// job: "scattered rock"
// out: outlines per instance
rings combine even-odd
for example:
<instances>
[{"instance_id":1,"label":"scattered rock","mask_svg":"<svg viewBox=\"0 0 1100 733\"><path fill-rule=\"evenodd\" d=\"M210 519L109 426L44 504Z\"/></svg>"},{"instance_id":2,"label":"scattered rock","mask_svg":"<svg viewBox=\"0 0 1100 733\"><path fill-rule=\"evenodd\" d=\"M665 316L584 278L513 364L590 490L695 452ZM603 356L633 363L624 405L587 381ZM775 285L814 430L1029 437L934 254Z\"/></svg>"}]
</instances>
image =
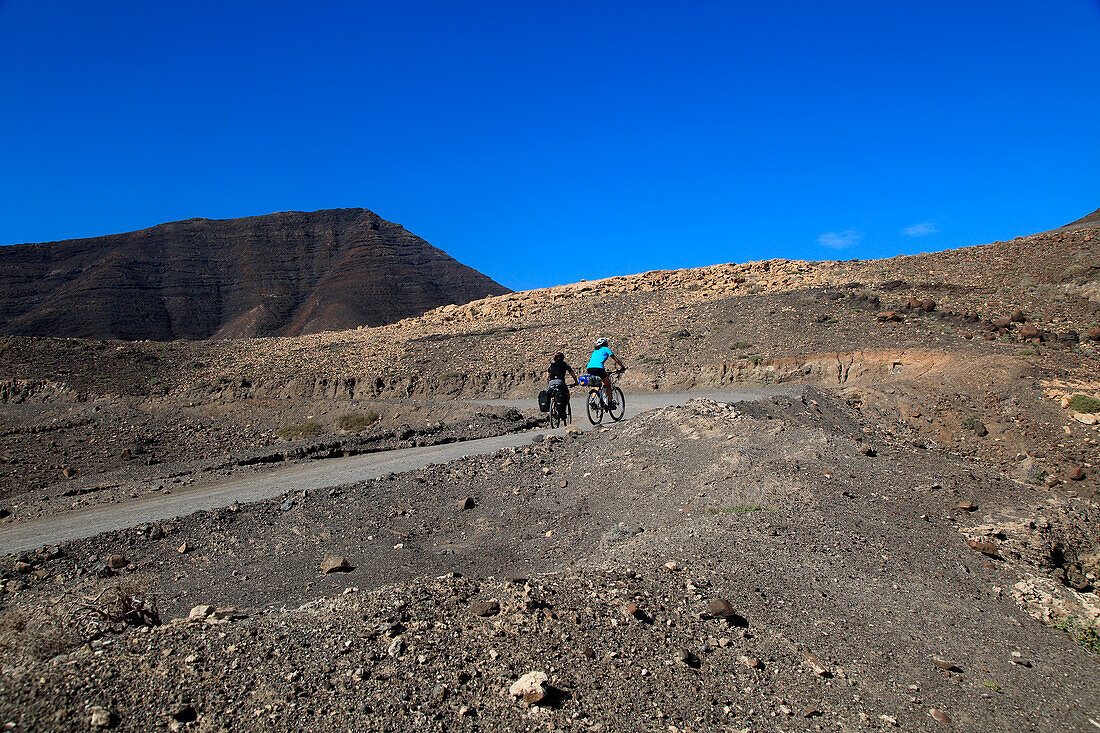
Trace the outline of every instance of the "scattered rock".
<instances>
[{"instance_id":1,"label":"scattered rock","mask_svg":"<svg viewBox=\"0 0 1100 733\"><path fill-rule=\"evenodd\" d=\"M178 546L177 551L180 554L185 554L192 550L193 548L188 542L184 541L181 545Z\"/></svg>"},{"instance_id":2,"label":"scattered rock","mask_svg":"<svg viewBox=\"0 0 1100 733\"><path fill-rule=\"evenodd\" d=\"M687 648L680 648L677 654L678 660L682 663L693 668L699 668L701 665L701 660L697 655Z\"/></svg>"},{"instance_id":3,"label":"scattered rock","mask_svg":"<svg viewBox=\"0 0 1100 733\"><path fill-rule=\"evenodd\" d=\"M672 561L668 561L662 567L663 572L675 572L681 569L679 563Z\"/></svg>"},{"instance_id":4,"label":"scattered rock","mask_svg":"<svg viewBox=\"0 0 1100 733\"><path fill-rule=\"evenodd\" d=\"M204 604L193 607L189 612L188 619L192 621L204 621L214 610L214 606Z\"/></svg>"},{"instance_id":5,"label":"scattered rock","mask_svg":"<svg viewBox=\"0 0 1100 733\"><path fill-rule=\"evenodd\" d=\"M831 676L829 669L825 666L812 654L808 652L803 652L805 666L817 675L821 677L827 677Z\"/></svg>"},{"instance_id":6,"label":"scattered rock","mask_svg":"<svg viewBox=\"0 0 1100 733\"><path fill-rule=\"evenodd\" d=\"M1008 321L1016 323L1025 323L1027 319L1026 315L1020 310L1014 310L1010 315Z\"/></svg>"},{"instance_id":7,"label":"scattered rock","mask_svg":"<svg viewBox=\"0 0 1100 733\"><path fill-rule=\"evenodd\" d=\"M1096 414L1086 413L1074 413L1073 417L1076 421L1086 425L1096 425L1100 420Z\"/></svg>"},{"instance_id":8,"label":"scattered rock","mask_svg":"<svg viewBox=\"0 0 1100 733\"><path fill-rule=\"evenodd\" d=\"M1023 325L1019 330L1019 337L1024 340L1036 339L1041 340L1042 335L1039 329L1033 324L1028 323Z\"/></svg>"},{"instance_id":9,"label":"scattered rock","mask_svg":"<svg viewBox=\"0 0 1100 733\"><path fill-rule=\"evenodd\" d=\"M472 509L476 506L476 502L473 497L467 496L459 502L458 507L459 511L466 511Z\"/></svg>"},{"instance_id":10,"label":"scattered rock","mask_svg":"<svg viewBox=\"0 0 1100 733\"><path fill-rule=\"evenodd\" d=\"M119 570L125 567L128 563L127 559L123 555L117 554L113 554L108 558L107 563L112 570Z\"/></svg>"},{"instance_id":11,"label":"scattered rock","mask_svg":"<svg viewBox=\"0 0 1100 733\"><path fill-rule=\"evenodd\" d=\"M471 614L481 617L486 617L499 614L501 609L500 603L494 600L476 602L470 605L469 609Z\"/></svg>"},{"instance_id":12,"label":"scattered rock","mask_svg":"<svg viewBox=\"0 0 1100 733\"><path fill-rule=\"evenodd\" d=\"M73 478L77 475L77 471L71 467L65 467L62 471L62 475L66 478Z\"/></svg>"},{"instance_id":13,"label":"scattered rock","mask_svg":"<svg viewBox=\"0 0 1100 733\"><path fill-rule=\"evenodd\" d=\"M705 615L710 618L722 619L732 626L744 627L748 627L749 623L745 618L736 612L727 599L717 598L711 600L708 604L708 609Z\"/></svg>"},{"instance_id":14,"label":"scattered rock","mask_svg":"<svg viewBox=\"0 0 1100 733\"><path fill-rule=\"evenodd\" d=\"M548 679L546 673L539 671L533 671L525 674L510 686L509 693L514 697L522 697L527 704L537 705L546 700L549 694Z\"/></svg>"},{"instance_id":15,"label":"scattered rock","mask_svg":"<svg viewBox=\"0 0 1100 733\"><path fill-rule=\"evenodd\" d=\"M960 673L963 671L959 665L952 661L934 655L932 658L933 663L939 668L946 671Z\"/></svg>"},{"instance_id":16,"label":"scattered rock","mask_svg":"<svg viewBox=\"0 0 1100 733\"><path fill-rule=\"evenodd\" d=\"M740 655L738 658L740 662L750 669L755 669L760 668L763 666L759 660L755 657L746 655Z\"/></svg>"},{"instance_id":17,"label":"scattered rock","mask_svg":"<svg viewBox=\"0 0 1100 733\"><path fill-rule=\"evenodd\" d=\"M933 719L939 722L947 725L951 725L951 717L945 712L935 708L930 708L928 712Z\"/></svg>"},{"instance_id":18,"label":"scattered rock","mask_svg":"<svg viewBox=\"0 0 1100 733\"><path fill-rule=\"evenodd\" d=\"M397 658L403 655L406 649L406 644L402 636L396 636L387 650L390 657Z\"/></svg>"},{"instance_id":19,"label":"scattered rock","mask_svg":"<svg viewBox=\"0 0 1100 733\"><path fill-rule=\"evenodd\" d=\"M1087 474L1084 468L1080 466L1078 466L1068 473L1068 479L1075 481L1081 481L1086 478Z\"/></svg>"},{"instance_id":20,"label":"scattered rock","mask_svg":"<svg viewBox=\"0 0 1100 733\"><path fill-rule=\"evenodd\" d=\"M901 315L895 311L884 311L876 314L876 319L881 322L900 322L902 319Z\"/></svg>"},{"instance_id":21,"label":"scattered rock","mask_svg":"<svg viewBox=\"0 0 1100 733\"><path fill-rule=\"evenodd\" d=\"M1094 326L1089 329L1088 334L1088 338L1093 341L1100 341L1100 326Z\"/></svg>"},{"instance_id":22,"label":"scattered rock","mask_svg":"<svg viewBox=\"0 0 1100 733\"><path fill-rule=\"evenodd\" d=\"M30 563L21 560L16 562L14 568L17 573L22 574L28 574L33 571L33 567Z\"/></svg>"},{"instance_id":23,"label":"scattered rock","mask_svg":"<svg viewBox=\"0 0 1100 733\"><path fill-rule=\"evenodd\" d=\"M104 708L99 706L94 706L89 709L90 715L90 725L94 728L108 728L114 726L114 715Z\"/></svg>"},{"instance_id":24,"label":"scattered rock","mask_svg":"<svg viewBox=\"0 0 1100 733\"><path fill-rule=\"evenodd\" d=\"M180 723L188 723L196 721L198 716L195 708L189 704L184 704L175 708L171 714L171 718Z\"/></svg>"},{"instance_id":25,"label":"scattered rock","mask_svg":"<svg viewBox=\"0 0 1100 733\"><path fill-rule=\"evenodd\" d=\"M967 501L963 502L960 502L957 506L958 509L963 511L970 512L974 512L979 508L978 504L972 501Z\"/></svg>"},{"instance_id":26,"label":"scattered rock","mask_svg":"<svg viewBox=\"0 0 1100 733\"><path fill-rule=\"evenodd\" d=\"M999 557L1000 550L999 546L993 543L971 539L967 541L968 546L981 553L990 557Z\"/></svg>"},{"instance_id":27,"label":"scattered rock","mask_svg":"<svg viewBox=\"0 0 1100 733\"><path fill-rule=\"evenodd\" d=\"M345 557L329 555L324 558L320 564L320 571L325 575L337 572L351 572L354 568L350 564Z\"/></svg>"},{"instance_id":28,"label":"scattered rock","mask_svg":"<svg viewBox=\"0 0 1100 733\"><path fill-rule=\"evenodd\" d=\"M859 452L864 456L873 457L877 455L875 449L871 446L867 444L860 444L858 448Z\"/></svg>"}]
</instances>

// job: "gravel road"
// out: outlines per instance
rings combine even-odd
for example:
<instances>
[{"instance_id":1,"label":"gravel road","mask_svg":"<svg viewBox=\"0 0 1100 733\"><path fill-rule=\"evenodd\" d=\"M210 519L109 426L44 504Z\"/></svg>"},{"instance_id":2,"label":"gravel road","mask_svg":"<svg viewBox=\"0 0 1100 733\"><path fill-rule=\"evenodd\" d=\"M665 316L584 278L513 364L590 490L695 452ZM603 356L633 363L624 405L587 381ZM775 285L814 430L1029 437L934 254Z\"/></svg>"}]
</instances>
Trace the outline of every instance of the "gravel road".
<instances>
[{"instance_id":1,"label":"gravel road","mask_svg":"<svg viewBox=\"0 0 1100 733\"><path fill-rule=\"evenodd\" d=\"M234 478L226 481L177 489L170 494L150 494L115 504L91 507L21 523L10 524L0 529L0 555L11 554L151 522L160 521L238 503L254 502L286 493L320 489L412 470L434 463L443 463L469 455L485 454L531 442L530 433L519 433L448 444L402 449L320 461L313 461L266 470L260 475ZM770 386L762 388L699 392L653 392L627 395L627 417L651 409L681 404L698 396L729 402L750 400L798 391L796 386ZM532 399L478 401L485 404L532 408ZM591 427L584 416L576 413L576 424L584 430ZM573 391L574 402L578 400L578 390Z\"/></svg>"}]
</instances>

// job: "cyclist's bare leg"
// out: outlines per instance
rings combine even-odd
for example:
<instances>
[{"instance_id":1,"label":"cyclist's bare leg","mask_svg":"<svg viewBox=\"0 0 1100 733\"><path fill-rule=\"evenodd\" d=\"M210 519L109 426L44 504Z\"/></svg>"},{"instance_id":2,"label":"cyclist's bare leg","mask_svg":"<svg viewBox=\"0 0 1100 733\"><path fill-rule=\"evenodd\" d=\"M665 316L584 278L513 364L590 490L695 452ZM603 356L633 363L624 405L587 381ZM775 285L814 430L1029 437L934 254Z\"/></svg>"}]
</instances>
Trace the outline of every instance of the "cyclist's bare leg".
<instances>
[{"instance_id":1,"label":"cyclist's bare leg","mask_svg":"<svg viewBox=\"0 0 1100 733\"><path fill-rule=\"evenodd\" d=\"M613 397L612 386L611 381L609 376L604 379L604 387L606 394L606 402L609 406L613 401Z\"/></svg>"}]
</instances>

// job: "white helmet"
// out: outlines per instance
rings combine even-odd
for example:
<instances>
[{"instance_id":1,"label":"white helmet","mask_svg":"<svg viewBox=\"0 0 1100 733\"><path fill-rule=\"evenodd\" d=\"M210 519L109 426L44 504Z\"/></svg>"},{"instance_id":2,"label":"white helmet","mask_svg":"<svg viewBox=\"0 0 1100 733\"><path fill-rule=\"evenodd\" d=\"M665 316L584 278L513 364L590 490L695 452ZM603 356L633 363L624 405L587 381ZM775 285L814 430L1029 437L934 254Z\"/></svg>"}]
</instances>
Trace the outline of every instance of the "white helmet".
<instances>
[{"instance_id":1,"label":"white helmet","mask_svg":"<svg viewBox=\"0 0 1100 733\"><path fill-rule=\"evenodd\" d=\"M595 348L606 347L609 343L607 338L599 338L595 343Z\"/></svg>"}]
</instances>

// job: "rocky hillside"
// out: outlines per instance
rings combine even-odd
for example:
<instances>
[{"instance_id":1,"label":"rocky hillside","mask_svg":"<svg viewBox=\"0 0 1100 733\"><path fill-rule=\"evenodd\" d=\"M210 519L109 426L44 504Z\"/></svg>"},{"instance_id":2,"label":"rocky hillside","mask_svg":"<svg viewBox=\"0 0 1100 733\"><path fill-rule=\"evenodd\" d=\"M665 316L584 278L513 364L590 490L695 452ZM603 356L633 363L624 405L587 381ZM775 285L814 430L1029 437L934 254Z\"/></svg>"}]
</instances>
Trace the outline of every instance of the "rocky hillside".
<instances>
[{"instance_id":1,"label":"rocky hillside","mask_svg":"<svg viewBox=\"0 0 1100 733\"><path fill-rule=\"evenodd\" d=\"M150 229L95 238L0 247L0 333L20 335L158 340L287 336L385 324L440 306L508 292L506 288L459 262L402 228L362 208L311 212L290 212L228 220L193 219L159 225Z\"/></svg>"}]
</instances>

